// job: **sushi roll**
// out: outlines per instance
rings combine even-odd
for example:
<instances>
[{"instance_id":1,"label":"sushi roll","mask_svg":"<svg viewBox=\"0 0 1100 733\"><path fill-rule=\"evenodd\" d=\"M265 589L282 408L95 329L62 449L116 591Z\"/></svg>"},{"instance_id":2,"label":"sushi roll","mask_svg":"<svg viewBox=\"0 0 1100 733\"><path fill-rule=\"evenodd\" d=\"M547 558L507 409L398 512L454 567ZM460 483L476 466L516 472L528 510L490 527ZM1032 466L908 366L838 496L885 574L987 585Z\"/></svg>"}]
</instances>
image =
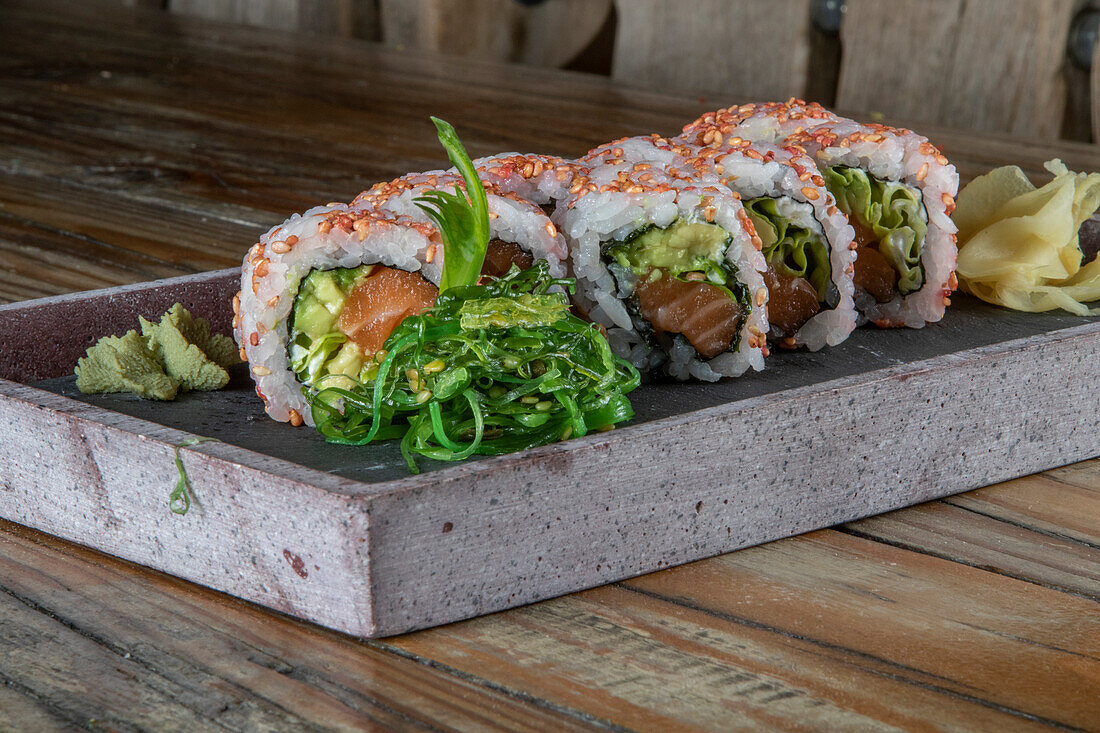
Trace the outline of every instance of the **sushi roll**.
<instances>
[{"instance_id":1,"label":"sushi roll","mask_svg":"<svg viewBox=\"0 0 1100 733\"><path fill-rule=\"evenodd\" d=\"M437 301L445 251L437 228L412 199L431 190L453 190L463 180L448 173L417 174L376 186L349 205L332 204L297 215L266 233L247 255L242 268L242 289L234 301L236 338L269 415L278 421L313 424L303 389L348 388L369 377L388 335L407 317L421 313ZM524 271L538 261L545 261L550 277L565 275L566 244L553 223L537 205L487 189L491 242L480 272L485 276L501 277L515 266Z\"/></svg>"},{"instance_id":2,"label":"sushi roll","mask_svg":"<svg viewBox=\"0 0 1100 733\"><path fill-rule=\"evenodd\" d=\"M529 268L538 260L546 260L552 277L565 277L568 252L566 242L548 216L538 205L513 193L506 193L489 181L481 179L487 197L491 240L482 271L484 275L502 277L515 265L522 270ZM390 182L381 183L362 193L352 203L352 208L372 208L425 224L431 223L428 214L415 200L428 191L436 190L450 192L466 187L459 174L443 171L408 175Z\"/></svg>"},{"instance_id":3,"label":"sushi roll","mask_svg":"<svg viewBox=\"0 0 1100 733\"><path fill-rule=\"evenodd\" d=\"M950 219L959 182L954 166L926 138L908 130L876 124L864 124L838 116L817 105L792 100L784 104L745 105L711 113L686 126L682 139L693 144L726 151L748 140L768 143L813 158L827 187L854 228L857 258L854 271L855 303L862 318L882 327L918 327L941 320L956 284L956 228Z\"/></svg>"},{"instance_id":4,"label":"sushi roll","mask_svg":"<svg viewBox=\"0 0 1100 733\"><path fill-rule=\"evenodd\" d=\"M597 148L582 160L588 164L607 163L619 159L648 162L692 179L715 177L741 201L754 225L767 265L764 277L768 290L767 312L770 338L786 348L802 346L815 350L844 341L856 325L852 278L855 255L852 249L853 231L846 216L839 211L811 157L764 143L754 144L745 139L727 148L698 147L682 140L671 140L653 135L626 139Z\"/></svg>"},{"instance_id":5,"label":"sushi roll","mask_svg":"<svg viewBox=\"0 0 1100 733\"><path fill-rule=\"evenodd\" d=\"M715 381L724 376L737 376L749 369L762 369L766 346L764 261L751 219L739 201L715 179L679 175L648 163L630 163L620 158L594 165L588 174L575 179L569 197L554 216L570 245L572 269L577 279L576 306L604 328L613 350L643 372L661 370L676 378Z\"/></svg>"},{"instance_id":6,"label":"sushi roll","mask_svg":"<svg viewBox=\"0 0 1100 733\"><path fill-rule=\"evenodd\" d=\"M265 233L247 254L242 269L241 290L234 299L234 334L268 414L275 420L295 424L312 423L302 388L358 377L396 325L406 317L429 308L437 297L441 266L432 253L439 247L438 236L432 227L371 210L352 211L344 204L331 204L296 215Z\"/></svg>"},{"instance_id":7,"label":"sushi roll","mask_svg":"<svg viewBox=\"0 0 1100 733\"><path fill-rule=\"evenodd\" d=\"M573 281L553 276L551 270L564 271L565 244L552 223L536 205L500 191L481 180L452 125L432 117L441 144L460 173L413 174L372 188L349 206L334 204L313 209L270 230L249 252L242 269L242 290L234 299L234 331L270 417L297 425L308 423L329 442L355 447L395 439L411 473L420 471L416 460L457 461L475 455L496 455L614 428L635 414L626 395L640 384L640 372L614 354L599 328L573 315L566 293ZM495 263L488 255L492 243L505 247L505 261ZM489 268L506 269L501 277L485 270Z\"/></svg>"}]
</instances>

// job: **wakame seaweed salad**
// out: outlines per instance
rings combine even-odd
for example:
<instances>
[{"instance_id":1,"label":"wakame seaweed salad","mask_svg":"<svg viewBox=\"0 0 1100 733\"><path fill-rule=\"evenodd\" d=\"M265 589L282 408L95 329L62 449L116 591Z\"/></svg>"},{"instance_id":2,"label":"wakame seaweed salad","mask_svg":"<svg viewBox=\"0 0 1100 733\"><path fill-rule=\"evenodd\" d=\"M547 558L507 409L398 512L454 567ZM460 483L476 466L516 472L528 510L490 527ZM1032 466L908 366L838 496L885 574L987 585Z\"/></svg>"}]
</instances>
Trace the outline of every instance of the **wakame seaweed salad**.
<instances>
[{"instance_id":1,"label":"wakame seaweed salad","mask_svg":"<svg viewBox=\"0 0 1100 733\"><path fill-rule=\"evenodd\" d=\"M598 328L571 314L565 290L573 289L573 280L552 278L544 261L522 271L515 267L501 279L479 277L490 238L485 191L452 126L433 117L442 145L466 182L466 191L432 191L416 200L440 230L445 252L439 297L430 309L401 321L353 387L315 385L303 388L317 430L331 443L358 445L397 438L411 472L418 472L415 456L445 461L506 453L611 428L634 415L627 394L638 386L641 377L635 367L615 356Z\"/></svg>"}]
</instances>

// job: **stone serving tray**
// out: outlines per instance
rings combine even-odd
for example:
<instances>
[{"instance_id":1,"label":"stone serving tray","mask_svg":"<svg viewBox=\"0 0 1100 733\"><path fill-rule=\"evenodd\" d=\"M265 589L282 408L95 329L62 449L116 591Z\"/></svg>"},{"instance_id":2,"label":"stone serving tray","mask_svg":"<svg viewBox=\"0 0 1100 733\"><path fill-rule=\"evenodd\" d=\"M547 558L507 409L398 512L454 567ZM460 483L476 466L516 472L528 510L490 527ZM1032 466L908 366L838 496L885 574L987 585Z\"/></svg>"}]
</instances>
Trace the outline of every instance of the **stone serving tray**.
<instances>
[{"instance_id":1,"label":"stone serving tray","mask_svg":"<svg viewBox=\"0 0 1100 733\"><path fill-rule=\"evenodd\" d=\"M650 384L631 394L638 416L623 428L520 453L453 464L423 462L421 475L408 475L395 443L361 448L328 445L313 431L267 420L242 366L227 389L163 404L120 395L83 396L75 388L72 367L96 337L135 328L138 315L156 316L178 301L227 333L237 271L226 271L0 306L0 516L341 631L367 637L390 635L479 615L908 505L1100 455L1100 413L1093 390L1100 376L1100 318L1010 313L959 295L943 322L918 331L859 329L843 346L816 353L775 353L764 372L714 384ZM198 501L184 517L169 512L168 496L178 477L174 447L198 435L219 439L179 450Z\"/></svg>"}]
</instances>

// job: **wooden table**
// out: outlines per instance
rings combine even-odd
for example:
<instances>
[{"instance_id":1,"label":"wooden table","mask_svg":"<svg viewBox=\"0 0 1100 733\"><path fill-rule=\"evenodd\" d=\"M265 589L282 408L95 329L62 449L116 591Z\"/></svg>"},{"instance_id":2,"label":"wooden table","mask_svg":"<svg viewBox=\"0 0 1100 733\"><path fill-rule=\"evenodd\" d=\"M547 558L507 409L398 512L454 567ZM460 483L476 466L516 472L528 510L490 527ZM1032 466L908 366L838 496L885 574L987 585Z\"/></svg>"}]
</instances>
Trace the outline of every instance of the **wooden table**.
<instances>
[{"instance_id":1,"label":"wooden table","mask_svg":"<svg viewBox=\"0 0 1100 733\"><path fill-rule=\"evenodd\" d=\"M608 729L1004 729L1051 727L1100 730L1100 461L1090 461L962 495L458 624L370 643L343 636L9 523L0 527L0 728L177 729ZM426 116L433 113L454 122L474 156L512 148L573 155L612 137L651 131L669 132L721 100L679 99L632 91L605 79L545 70L408 55L353 41L299 38L85 3L21 0L0 5L0 302L234 266L262 229L314 203L348 199L375 181L444 164ZM968 178L999 163L1016 162L1038 175L1042 161L1059 155L1074 169L1100 170L1100 149L1076 144L1040 144L925 127Z\"/></svg>"}]
</instances>

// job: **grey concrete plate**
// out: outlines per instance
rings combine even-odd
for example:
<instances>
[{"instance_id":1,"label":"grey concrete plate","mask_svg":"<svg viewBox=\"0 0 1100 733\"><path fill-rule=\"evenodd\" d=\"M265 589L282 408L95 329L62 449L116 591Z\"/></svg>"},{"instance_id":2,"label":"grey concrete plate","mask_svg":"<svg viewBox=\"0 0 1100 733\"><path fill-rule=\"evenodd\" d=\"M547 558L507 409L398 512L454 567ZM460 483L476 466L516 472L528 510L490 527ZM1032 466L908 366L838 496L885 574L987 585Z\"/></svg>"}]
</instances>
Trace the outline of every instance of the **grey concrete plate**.
<instances>
[{"instance_id":1,"label":"grey concrete plate","mask_svg":"<svg viewBox=\"0 0 1100 733\"><path fill-rule=\"evenodd\" d=\"M395 633L476 615L898 507L1100 454L1097 401L1090 391L1100 373L1100 319L1010 312L958 295L943 322L918 331L860 329L843 345L816 353L777 351L765 371L714 384L647 383L631 395L638 416L624 428L526 452L452 465L423 460L421 475L409 476L395 443L353 448L326 444L316 433L267 420L243 366L226 389L161 404L122 395L81 395L75 388L71 367L96 336L133 327L138 314L155 315L178 300L225 330L234 275L224 272L0 307L0 408L6 438L0 446L0 515L344 631L367 636ZM184 518L168 512L167 496L176 479L173 447L196 434L220 440L182 450L199 504Z\"/></svg>"}]
</instances>

